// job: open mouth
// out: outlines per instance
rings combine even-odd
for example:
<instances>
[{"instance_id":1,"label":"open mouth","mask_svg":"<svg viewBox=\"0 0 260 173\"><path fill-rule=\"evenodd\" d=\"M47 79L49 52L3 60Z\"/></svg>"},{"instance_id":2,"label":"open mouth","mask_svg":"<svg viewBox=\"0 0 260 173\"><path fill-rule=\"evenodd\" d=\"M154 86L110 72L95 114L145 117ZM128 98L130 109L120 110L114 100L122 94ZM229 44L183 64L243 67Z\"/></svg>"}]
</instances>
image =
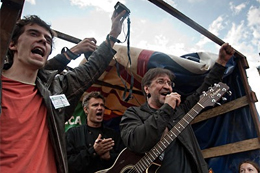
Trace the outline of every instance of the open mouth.
<instances>
[{"instance_id":1,"label":"open mouth","mask_svg":"<svg viewBox=\"0 0 260 173\"><path fill-rule=\"evenodd\" d=\"M43 57L44 55L44 50L41 48L37 47L32 50L30 51L34 54L38 54Z\"/></svg>"},{"instance_id":2,"label":"open mouth","mask_svg":"<svg viewBox=\"0 0 260 173\"><path fill-rule=\"evenodd\" d=\"M170 94L170 92L163 92L159 94L162 94L160 95L167 96L165 95Z\"/></svg>"},{"instance_id":3,"label":"open mouth","mask_svg":"<svg viewBox=\"0 0 260 173\"><path fill-rule=\"evenodd\" d=\"M98 112L97 114L96 112L96 116L102 116L102 112Z\"/></svg>"}]
</instances>

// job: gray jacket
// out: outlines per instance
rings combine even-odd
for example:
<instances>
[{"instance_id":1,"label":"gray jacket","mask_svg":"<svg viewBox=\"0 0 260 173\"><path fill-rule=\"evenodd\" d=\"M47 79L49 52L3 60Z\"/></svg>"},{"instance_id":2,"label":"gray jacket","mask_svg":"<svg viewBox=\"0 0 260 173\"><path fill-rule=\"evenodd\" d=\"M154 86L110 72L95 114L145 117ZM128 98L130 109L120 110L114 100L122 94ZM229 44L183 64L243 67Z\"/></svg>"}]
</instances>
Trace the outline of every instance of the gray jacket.
<instances>
[{"instance_id":1,"label":"gray jacket","mask_svg":"<svg viewBox=\"0 0 260 173\"><path fill-rule=\"evenodd\" d=\"M122 117L120 125L121 135L123 141L127 148L138 153L144 153L153 148L160 139L166 127L171 130L175 124L199 101L199 97L202 91L207 91L209 86L210 86L221 81L225 68L218 64L217 63L206 77L204 83L198 88L196 92L187 98L181 105L174 109L167 104L164 104L161 108L157 110L150 108L148 104L146 103L140 107L131 107L127 109ZM167 148L164 153L164 158L161 166L158 172L168 173L172 172L193 173L207 173L208 171L207 165L203 157L199 146L191 126L189 124L182 132Z\"/></svg>"},{"instance_id":2,"label":"gray jacket","mask_svg":"<svg viewBox=\"0 0 260 173\"><path fill-rule=\"evenodd\" d=\"M39 92L43 98L45 104L47 108L47 118L50 138L54 149L55 159L56 159L57 171L61 173L68 173L67 157L66 153L65 130L65 121L70 118L83 93L94 83L107 68L116 51L108 47L108 46L104 41L98 48L90 57L88 62L75 68L74 69L63 74L59 74L57 70L53 71L45 70L40 69L37 76L36 82L36 86ZM65 94L70 104L70 106L63 108L55 109L50 99L51 95ZM60 54L56 56L65 56ZM0 90L2 87L0 84ZM1 100L1 94L0 97Z\"/></svg>"}]
</instances>

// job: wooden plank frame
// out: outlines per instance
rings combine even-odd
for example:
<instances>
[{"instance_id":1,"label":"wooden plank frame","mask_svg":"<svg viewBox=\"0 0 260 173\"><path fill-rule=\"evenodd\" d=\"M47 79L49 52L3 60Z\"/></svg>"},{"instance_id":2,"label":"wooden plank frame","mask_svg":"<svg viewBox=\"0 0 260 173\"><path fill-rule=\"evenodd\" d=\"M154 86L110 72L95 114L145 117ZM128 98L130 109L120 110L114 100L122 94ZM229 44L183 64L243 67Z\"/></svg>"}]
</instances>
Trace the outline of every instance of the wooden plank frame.
<instances>
[{"instance_id":1,"label":"wooden plank frame","mask_svg":"<svg viewBox=\"0 0 260 173\"><path fill-rule=\"evenodd\" d=\"M203 153L204 158L209 158L216 157L233 154L248 151L255 150L259 150L260 148L260 143L258 139L259 138L252 138L254 139L250 139L237 142L220 146L216 147L209 148L204 150L202 150L202 155Z\"/></svg>"},{"instance_id":2,"label":"wooden plank frame","mask_svg":"<svg viewBox=\"0 0 260 173\"><path fill-rule=\"evenodd\" d=\"M237 153L247 151L256 150L260 149L260 124L257 113L256 108L254 103L258 101L255 94L250 88L246 75L245 69L249 67L245 56L236 50L235 56L239 58L238 62L238 66L241 74L244 87L247 95L237 99L218 107L209 110L202 113L194 120L193 124L218 116L233 110L238 109L245 106L249 106L252 117L254 121L255 127L259 138L249 139L233 143L215 147L209 148L202 151L205 158L215 157ZM0 14L1 28L0 55L1 59L0 66L2 67L3 63L8 47L15 23L19 17L20 17L24 2L24 0L2 0L2 5ZM148 0L164 10L193 28L216 43L221 45L225 42L220 39L193 21L183 14L172 7L168 4L163 1L157 0ZM57 37L74 43L79 43L80 39L75 38L57 31ZM96 81L100 84L103 81ZM111 87L117 87L115 86L111 86L108 84Z\"/></svg>"},{"instance_id":3,"label":"wooden plank frame","mask_svg":"<svg viewBox=\"0 0 260 173\"><path fill-rule=\"evenodd\" d=\"M257 137L252 139L249 139L237 142L224 145L205 149L203 150L202 151L204 158L210 158L215 157L243 152L248 151L255 150L259 150L260 148L260 142ZM246 95L237 99L231 101L222 105L208 110L203 112L196 117L193 121L192 124L193 124L212 118L223 115L224 114L229 112L249 105Z\"/></svg>"},{"instance_id":4,"label":"wooden plank frame","mask_svg":"<svg viewBox=\"0 0 260 173\"><path fill-rule=\"evenodd\" d=\"M193 123L196 123L222 114L244 106L248 105L253 119L258 138L246 140L238 142L217 147L209 148L202 151L205 158L213 157L247 151L253 150L260 149L260 124L256 108L254 103L258 101L255 94L251 89L248 82L246 73L245 69L249 67L245 56L236 50L235 55L238 59L238 66L241 76L246 95L246 96L235 100L227 104L217 108L208 111L201 114L195 119ZM219 38L186 16L176 9L171 6L165 2L160 0L147 0L149 1L183 22L197 31L219 45L221 45L225 42ZM230 150L230 147L232 147L235 149Z\"/></svg>"}]
</instances>

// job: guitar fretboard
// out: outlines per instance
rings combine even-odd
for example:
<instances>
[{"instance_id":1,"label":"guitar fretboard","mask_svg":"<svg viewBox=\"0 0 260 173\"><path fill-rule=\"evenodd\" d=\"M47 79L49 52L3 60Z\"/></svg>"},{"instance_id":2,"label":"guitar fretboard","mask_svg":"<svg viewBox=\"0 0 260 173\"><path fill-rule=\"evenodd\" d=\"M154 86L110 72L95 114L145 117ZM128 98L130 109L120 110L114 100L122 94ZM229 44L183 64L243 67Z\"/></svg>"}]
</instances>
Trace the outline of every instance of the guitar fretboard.
<instances>
[{"instance_id":1,"label":"guitar fretboard","mask_svg":"<svg viewBox=\"0 0 260 173\"><path fill-rule=\"evenodd\" d=\"M141 173L145 171L153 162L159 155L163 153L163 152L171 143L187 126L199 113L202 109L208 106L214 106L215 103L226 93L229 88L226 84L220 82L217 84L214 85L216 86L210 88L207 92L203 92L199 101L179 122L163 137L160 141L135 164L133 170L138 173Z\"/></svg>"},{"instance_id":2,"label":"guitar fretboard","mask_svg":"<svg viewBox=\"0 0 260 173\"><path fill-rule=\"evenodd\" d=\"M145 171L153 162L159 155L163 153L163 152L171 143L186 127L198 114L204 107L198 102L179 122L157 143L149 152L145 154L145 156L136 163L134 167L134 170L139 173L140 172L141 173Z\"/></svg>"}]
</instances>

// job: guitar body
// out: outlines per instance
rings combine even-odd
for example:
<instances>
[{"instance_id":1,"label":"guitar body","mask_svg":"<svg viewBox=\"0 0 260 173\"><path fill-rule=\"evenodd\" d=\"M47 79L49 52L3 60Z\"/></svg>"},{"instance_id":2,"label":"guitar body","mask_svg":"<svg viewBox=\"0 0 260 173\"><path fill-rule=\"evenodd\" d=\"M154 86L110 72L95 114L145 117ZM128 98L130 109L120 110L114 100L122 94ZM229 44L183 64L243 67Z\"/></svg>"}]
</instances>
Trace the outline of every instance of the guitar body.
<instances>
[{"instance_id":1,"label":"guitar body","mask_svg":"<svg viewBox=\"0 0 260 173\"><path fill-rule=\"evenodd\" d=\"M138 173L138 172L134 170L134 166L144 155L134 153L126 148L125 149L121 151L115 162L110 168L103 170L98 171L95 173ZM156 163L155 163L150 166L150 167L146 169L143 173L156 173L156 172L159 168L160 164Z\"/></svg>"},{"instance_id":2,"label":"guitar body","mask_svg":"<svg viewBox=\"0 0 260 173\"><path fill-rule=\"evenodd\" d=\"M153 162L151 166L144 172L149 173L157 173L157 172L160 167L162 165L156 162ZM159 160L158 162L160 162Z\"/></svg>"}]
</instances>

